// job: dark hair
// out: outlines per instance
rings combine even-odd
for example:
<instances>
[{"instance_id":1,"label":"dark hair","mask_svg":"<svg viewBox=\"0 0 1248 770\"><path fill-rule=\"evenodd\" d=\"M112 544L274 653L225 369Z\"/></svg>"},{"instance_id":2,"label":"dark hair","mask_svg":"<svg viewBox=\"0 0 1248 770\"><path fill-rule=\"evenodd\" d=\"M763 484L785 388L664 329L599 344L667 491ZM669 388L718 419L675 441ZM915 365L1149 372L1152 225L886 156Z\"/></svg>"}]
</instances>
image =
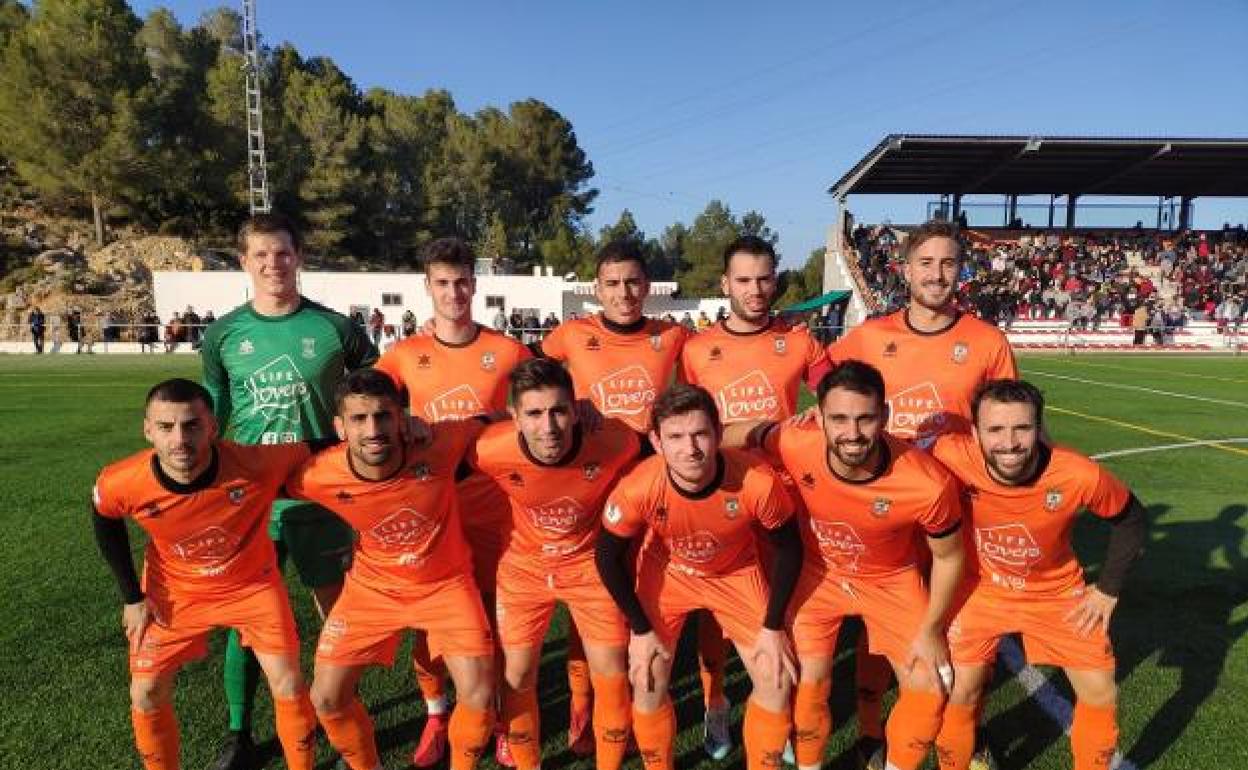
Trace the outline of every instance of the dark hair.
<instances>
[{"instance_id":1,"label":"dark hair","mask_svg":"<svg viewBox=\"0 0 1248 770\"><path fill-rule=\"evenodd\" d=\"M460 237L449 236L436 239L428 244L422 252L422 265L426 273L431 265L438 264L466 269L470 274L475 273L476 257L470 245Z\"/></svg>"},{"instance_id":2,"label":"dark hair","mask_svg":"<svg viewBox=\"0 0 1248 770\"><path fill-rule=\"evenodd\" d=\"M652 407L651 418L651 429L658 434L661 422L670 417L701 411L705 413L716 428L720 426L719 411L713 398L708 391L699 386L679 382L672 385L657 398Z\"/></svg>"},{"instance_id":3,"label":"dark hair","mask_svg":"<svg viewBox=\"0 0 1248 770\"><path fill-rule=\"evenodd\" d=\"M760 257L764 256L769 257L772 269L775 270L778 266L778 259L773 245L764 239L755 235L744 235L735 239L726 246L722 254L723 266L723 272L727 274L731 258L738 252Z\"/></svg>"},{"instance_id":4,"label":"dark hair","mask_svg":"<svg viewBox=\"0 0 1248 770\"><path fill-rule=\"evenodd\" d=\"M509 375L510 386L509 391L511 402L517 404L521 395L529 391L547 388L561 388L569 398L573 398L574 390L572 379L566 368L555 360L544 358L531 358L517 365Z\"/></svg>"},{"instance_id":5,"label":"dark hair","mask_svg":"<svg viewBox=\"0 0 1248 770\"><path fill-rule=\"evenodd\" d=\"M916 250L926 242L934 238L949 238L955 242L959 262L962 257L962 247L959 238L959 229L956 224L943 220L929 220L910 232L902 248L901 255L903 261L908 261Z\"/></svg>"},{"instance_id":6,"label":"dark hair","mask_svg":"<svg viewBox=\"0 0 1248 770\"><path fill-rule=\"evenodd\" d=\"M294 250L298 253L302 253L304 246L303 238L298 228L290 218L280 213L270 212L253 214L239 227L236 246L240 254L246 254L248 237L254 234L274 235L285 232L289 237Z\"/></svg>"},{"instance_id":7,"label":"dark hair","mask_svg":"<svg viewBox=\"0 0 1248 770\"><path fill-rule=\"evenodd\" d=\"M1043 422L1044 398L1040 390L1031 383L1021 380L1003 378L990 380L982 383L976 388L971 400L972 421L977 423L981 403L986 400L1001 403L1024 403L1032 405L1037 427Z\"/></svg>"},{"instance_id":8,"label":"dark hair","mask_svg":"<svg viewBox=\"0 0 1248 770\"><path fill-rule=\"evenodd\" d=\"M211 411L215 408L213 398L207 389L199 383L183 378L173 378L162 381L155 385L148 391L144 403L145 410L152 401L160 401L179 404L200 401Z\"/></svg>"},{"instance_id":9,"label":"dark hair","mask_svg":"<svg viewBox=\"0 0 1248 770\"><path fill-rule=\"evenodd\" d=\"M350 372L338 385L335 390L335 411L341 416L345 400L350 396L365 396L393 401L396 406L401 406L401 395L395 382L385 373L377 369L363 368Z\"/></svg>"},{"instance_id":10,"label":"dark hair","mask_svg":"<svg viewBox=\"0 0 1248 770\"><path fill-rule=\"evenodd\" d=\"M842 389L862 395L875 397L882 406L886 401L886 392L883 376L877 368L863 361L852 359L847 359L837 364L822 377L817 388L818 403L822 404L827 394L834 389Z\"/></svg>"},{"instance_id":11,"label":"dark hair","mask_svg":"<svg viewBox=\"0 0 1248 770\"><path fill-rule=\"evenodd\" d=\"M609 242L599 249L595 257L595 277L600 273L602 267L607 264L626 262L636 262L640 267L642 274L648 279L649 273L641 243L633 239L618 239Z\"/></svg>"}]
</instances>

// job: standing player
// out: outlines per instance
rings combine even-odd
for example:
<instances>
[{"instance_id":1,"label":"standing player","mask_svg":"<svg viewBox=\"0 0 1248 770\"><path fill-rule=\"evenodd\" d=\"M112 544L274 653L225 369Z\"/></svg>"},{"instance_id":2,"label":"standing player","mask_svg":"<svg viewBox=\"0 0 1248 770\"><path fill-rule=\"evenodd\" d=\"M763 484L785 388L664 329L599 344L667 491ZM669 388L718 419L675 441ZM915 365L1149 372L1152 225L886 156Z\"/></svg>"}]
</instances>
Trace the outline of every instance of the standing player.
<instances>
[{"instance_id":1,"label":"standing player","mask_svg":"<svg viewBox=\"0 0 1248 770\"><path fill-rule=\"evenodd\" d=\"M798 768L820 768L832 727L828 703L837 637L844 617L860 615L869 633L872 653L886 657L900 683L900 694L887 725L887 768L914 770L920 766L938 731L950 671L944 625L962 572L963 546L959 537L960 505L956 480L929 455L883 431L886 413L884 383L878 371L863 362L847 361L836 366L822 380L817 391L819 425L742 424L728 430L731 444L747 436L795 477L806 511L806 565L796 592L792 629L801 671L795 703L796 757ZM918 564L917 539L922 535L933 556L929 592Z\"/></svg>"},{"instance_id":2,"label":"standing player","mask_svg":"<svg viewBox=\"0 0 1248 770\"><path fill-rule=\"evenodd\" d=\"M243 444L279 444L332 436L333 390L346 372L374 363L378 354L361 329L344 316L303 297L298 290L298 272L302 264L302 239L292 222L277 214L256 214L240 228L238 243L243 268L251 279L252 300L222 317L206 330L201 350L204 384L213 397L216 415L224 436ZM279 564L288 553L302 582L311 589L319 612L323 618L341 589L343 573L352 548L350 530L328 511L314 505L279 499L274 506L268 532L278 545ZM255 660L242 649L237 633L230 632L225 655L225 679L230 734L214 768L218 770L245 770L258 761L251 735L251 721L259 675Z\"/></svg>"},{"instance_id":3,"label":"standing player","mask_svg":"<svg viewBox=\"0 0 1248 770\"><path fill-rule=\"evenodd\" d=\"M963 483L968 499L970 520L966 540L977 550L966 588L949 633L956 679L937 744L942 769L965 770L972 756L977 709L1003 634L1021 633L1028 661L1063 667L1077 698L1070 732L1075 770L1107 770L1113 761L1117 739L1115 660L1108 633L1110 620L1130 565L1138 557L1146 539L1147 514L1131 491L1105 469L1073 450L1042 441L1043 396L1032 384L1013 380L993 380L980 387L973 400L974 436L949 436L938 439L933 452ZM1071 533L1076 515L1085 508L1113 525L1098 583L1088 586L1072 548Z\"/></svg>"},{"instance_id":4,"label":"standing player","mask_svg":"<svg viewBox=\"0 0 1248 770\"><path fill-rule=\"evenodd\" d=\"M311 770L315 759L315 718L301 679L298 633L271 543L262 529L273 501L288 474L310 455L306 444L260 448L219 441L210 395L202 386L184 379L171 379L154 386L146 397L143 432L152 447L104 468L95 485L93 522L97 541L119 584L124 602L122 623L129 641L131 712L137 749L146 770L177 770L180 766L180 739L172 701L176 673L185 662L204 656L208 634L217 626L239 630L243 643L254 651L274 697L277 734L290 770ZM132 561L124 518L132 518L148 535L141 586Z\"/></svg>"},{"instance_id":5,"label":"standing player","mask_svg":"<svg viewBox=\"0 0 1248 770\"><path fill-rule=\"evenodd\" d=\"M546 358L522 362L510 375L511 412L514 422L494 425L481 436L469 460L507 494L514 523L513 537L498 566L497 625L506 667L501 704L512 753L519 770L533 770L540 766L540 734L536 682L543 641L557 600L566 604L584 642L594 695L592 721L599 770L618 770L624 758L630 718L626 657L629 630L597 573L593 561L604 499L625 467L637 459L640 443L635 433L621 422L609 419L598 431L589 432L577 421L571 376L561 365Z\"/></svg>"},{"instance_id":6,"label":"standing player","mask_svg":"<svg viewBox=\"0 0 1248 770\"><path fill-rule=\"evenodd\" d=\"M902 248L903 273L911 294L907 306L893 314L864 322L827 349L832 362L850 359L868 362L882 373L888 392L888 433L926 447L943 433L970 433L970 401L977 386L993 378L1017 378L1018 371L1006 336L996 327L960 312L956 303L957 280L963 259L956 225L934 219L911 231ZM860 636L857 654L857 707L860 737L859 753L863 760L871 757L883 736L880 701L891 680L891 669L884 659L866 654L867 641ZM985 767L990 766L990 758L984 757Z\"/></svg>"},{"instance_id":7,"label":"standing player","mask_svg":"<svg viewBox=\"0 0 1248 770\"><path fill-rule=\"evenodd\" d=\"M461 420L507 409L507 374L520 362L532 357L526 346L506 335L484 327L473 320L471 307L475 288L475 258L469 246L459 238L447 237L431 242L423 255L426 288L433 303L432 334L407 337L384 354L375 366L389 375L406 395L409 412L430 422ZM458 484L462 524L472 551L476 581L488 608L493 605L498 561L510 538L511 514L508 501L496 485L482 474L471 474ZM419 768L436 764L445 753L448 727L443 668L434 661L422 636L418 635L413 646L413 664L427 709L427 719L411 761ZM506 743L499 743L501 760L507 760Z\"/></svg>"},{"instance_id":8,"label":"standing player","mask_svg":"<svg viewBox=\"0 0 1248 770\"><path fill-rule=\"evenodd\" d=\"M611 494L603 514L604 527L597 544L597 562L601 577L630 624L629 667L634 696L633 726L644 765L650 770L672 770L676 716L668 692L674 647L687 614L700 608L712 612L736 647L754 686L743 723L748 770L778 767L792 725L789 698L796 674L784 619L802 561L800 535L788 496L770 466L744 451L720 448L721 424L714 400L703 388L676 383L653 403L651 439L658 453L624 476ZM754 525L763 527L776 552L769 575L763 575L755 545ZM647 537L634 578L625 562L630 543L643 535Z\"/></svg>"},{"instance_id":9,"label":"standing player","mask_svg":"<svg viewBox=\"0 0 1248 770\"><path fill-rule=\"evenodd\" d=\"M773 246L757 236L742 236L725 247L721 289L729 299L729 317L693 337L685 344L681 359L682 374L689 383L703 386L713 395L725 425L748 420L780 420L796 414L799 386L804 380L813 391L829 366L821 344L804 328L795 328L783 320L772 317L771 310L777 287L777 259ZM728 728L729 705L723 693L722 667L724 659L722 633L710 614L702 613L698 619L699 644L705 705L704 742L708 755L721 760L731 748L731 734ZM785 472L776 469L791 494L796 494Z\"/></svg>"},{"instance_id":10,"label":"standing player","mask_svg":"<svg viewBox=\"0 0 1248 770\"><path fill-rule=\"evenodd\" d=\"M424 630L434 648L440 651L456 685L458 701L448 722L452 770L472 770L493 730L493 639L472 574L471 556L461 531L454 478L469 445L484 427L478 420L434 424L430 442L418 448L404 442L401 397L390 377L371 369L350 373L337 390L336 431L346 443L310 459L286 484L291 494L330 508L358 532L355 557L342 593L325 622L318 645L312 699L330 741L352 770L380 770L371 721L355 690L367 666L392 663L401 632L409 628Z\"/></svg>"}]
</instances>

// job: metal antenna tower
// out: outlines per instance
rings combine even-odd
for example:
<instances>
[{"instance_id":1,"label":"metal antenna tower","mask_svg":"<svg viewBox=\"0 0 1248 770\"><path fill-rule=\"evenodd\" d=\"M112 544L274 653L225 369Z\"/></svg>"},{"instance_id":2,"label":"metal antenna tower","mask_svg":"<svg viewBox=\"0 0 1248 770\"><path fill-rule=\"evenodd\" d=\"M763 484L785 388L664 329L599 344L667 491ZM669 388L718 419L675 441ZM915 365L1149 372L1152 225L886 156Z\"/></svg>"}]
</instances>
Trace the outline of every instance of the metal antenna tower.
<instances>
[{"instance_id":1,"label":"metal antenna tower","mask_svg":"<svg viewBox=\"0 0 1248 770\"><path fill-rule=\"evenodd\" d=\"M250 213L268 213L271 207L267 176L267 166L262 117L262 102L260 80L261 73L256 28L256 0L243 0L243 39L246 79L249 196Z\"/></svg>"}]
</instances>

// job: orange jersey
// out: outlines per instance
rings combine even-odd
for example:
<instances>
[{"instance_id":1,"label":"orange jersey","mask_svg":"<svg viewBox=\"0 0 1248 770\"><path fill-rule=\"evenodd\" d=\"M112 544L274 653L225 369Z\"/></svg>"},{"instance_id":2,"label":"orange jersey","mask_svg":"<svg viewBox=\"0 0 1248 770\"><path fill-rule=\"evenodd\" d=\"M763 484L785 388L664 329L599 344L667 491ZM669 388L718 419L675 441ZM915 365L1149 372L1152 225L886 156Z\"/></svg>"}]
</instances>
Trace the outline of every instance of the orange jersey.
<instances>
[{"instance_id":1,"label":"orange jersey","mask_svg":"<svg viewBox=\"0 0 1248 770\"><path fill-rule=\"evenodd\" d=\"M884 433L882 447L885 453L875 476L864 481L850 481L837 476L828 464L826 440L821 426L796 426L783 425L769 431L764 449L790 472L807 510L808 527L804 528L807 567L852 576L885 576L914 567L917 557L918 533L940 537L958 529L961 511L957 481L941 464L911 444Z\"/></svg>"},{"instance_id":2,"label":"orange jersey","mask_svg":"<svg viewBox=\"0 0 1248 770\"><path fill-rule=\"evenodd\" d=\"M463 419L505 409L507 404L508 375L517 364L531 357L529 350L515 339L478 325L478 335L469 343L454 345L440 341L434 335L409 337L396 344L377 361L375 368L385 372L407 393L410 413L432 422L450 419Z\"/></svg>"},{"instance_id":3,"label":"orange jersey","mask_svg":"<svg viewBox=\"0 0 1248 770\"><path fill-rule=\"evenodd\" d=\"M201 480L183 486L162 473L154 450L144 450L106 467L98 478L93 493L95 509L102 517L131 518L150 536L145 551L144 582L157 584L162 594L218 597L244 586L273 579L276 569L275 551L266 529L271 506L291 471L308 458L310 451L305 443L248 447L220 440L214 444L214 461Z\"/></svg>"},{"instance_id":4,"label":"orange jersey","mask_svg":"<svg viewBox=\"0 0 1248 770\"><path fill-rule=\"evenodd\" d=\"M942 434L951 432L969 434L971 426L971 398L978 385L988 380L1002 378L1017 379L1018 371L1007 339L1000 330L969 315L961 315L949 329L934 333L923 333L911 328L904 310L865 322L828 348L828 355L835 362L855 358L875 366L883 374L889 408L888 431L894 435L926 445Z\"/></svg>"},{"instance_id":5,"label":"orange jersey","mask_svg":"<svg viewBox=\"0 0 1248 770\"><path fill-rule=\"evenodd\" d=\"M603 415L622 420L639 433L648 432L651 407L658 394L668 386L676 372L682 348L690 334L683 326L665 321L646 320L638 331L630 333L611 330L599 314L566 322L555 328L541 344L544 354L567 365L572 376L578 398L589 398Z\"/></svg>"},{"instance_id":6,"label":"orange jersey","mask_svg":"<svg viewBox=\"0 0 1248 770\"><path fill-rule=\"evenodd\" d=\"M651 456L623 477L612 492L603 513L604 525L608 531L623 537L634 537L648 529L651 545L644 553L667 561L669 567L687 574L717 576L731 573L757 561L753 524L757 522L766 529L775 529L783 525L793 514L793 505L771 467L748 452L725 448L720 450L720 469L716 479L705 492L694 495L674 486L662 456Z\"/></svg>"},{"instance_id":7,"label":"orange jersey","mask_svg":"<svg viewBox=\"0 0 1248 770\"><path fill-rule=\"evenodd\" d=\"M374 481L358 477L349 461L349 451L344 444L318 454L302 466L287 483L287 492L294 498L313 501L333 511L359 533L349 577L370 588L391 593L403 590L404 586L438 580L470 570L471 559L459 521L459 504L455 489L455 473L469 446L485 426L480 421L451 421L434 425L432 442L419 450L408 452L400 469L386 480Z\"/></svg>"},{"instance_id":8,"label":"orange jersey","mask_svg":"<svg viewBox=\"0 0 1248 770\"><path fill-rule=\"evenodd\" d=\"M514 523L510 550L529 557L554 556L563 557L592 551L599 524L603 502L622 470L638 456L640 440L634 431L618 420L607 420L599 431L588 433L577 429L573 448L563 463L544 465L532 457L512 422L494 424L481 435L468 461L505 492L509 500Z\"/></svg>"},{"instance_id":9,"label":"orange jersey","mask_svg":"<svg viewBox=\"0 0 1248 770\"><path fill-rule=\"evenodd\" d=\"M971 436L948 436L938 441L932 452L963 484L968 504L967 548L974 547L977 557L967 571L981 576L980 588L1004 595L1063 595L1083 585L1083 572L1072 549L1071 534L1076 516L1084 507L1099 517L1112 518L1122 513L1130 499L1130 490L1100 465L1075 451L1059 446L1043 449L1037 475L1028 483L1012 486L1001 484L990 476L979 445Z\"/></svg>"},{"instance_id":10,"label":"orange jersey","mask_svg":"<svg viewBox=\"0 0 1248 770\"><path fill-rule=\"evenodd\" d=\"M694 336L685 344L682 356L682 370L686 381L707 389L715 398L723 424L759 419L778 420L795 415L800 384L804 379L812 390L829 367L824 349L806 329L797 330L781 319L773 319L766 328L752 333L733 333L723 321Z\"/></svg>"}]
</instances>

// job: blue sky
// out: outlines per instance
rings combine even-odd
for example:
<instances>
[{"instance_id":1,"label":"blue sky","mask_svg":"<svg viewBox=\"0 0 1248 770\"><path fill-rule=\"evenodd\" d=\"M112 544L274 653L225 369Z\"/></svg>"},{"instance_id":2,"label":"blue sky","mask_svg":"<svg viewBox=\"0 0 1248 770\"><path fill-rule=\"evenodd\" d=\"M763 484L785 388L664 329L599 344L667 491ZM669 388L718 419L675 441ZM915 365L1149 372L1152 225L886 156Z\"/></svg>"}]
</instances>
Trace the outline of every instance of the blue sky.
<instances>
[{"instance_id":1,"label":"blue sky","mask_svg":"<svg viewBox=\"0 0 1248 770\"><path fill-rule=\"evenodd\" d=\"M749 3L735 0L670 2L469 2L258 0L258 27L267 42L292 41L304 55L328 55L364 88L379 86L410 94L445 87L465 112L533 97L548 103L571 121L598 174L592 183L602 191L590 222L597 229L630 208L647 234L657 235L672 221L691 222L712 198L723 200L737 213L756 208L779 233L786 265L800 264L822 242L835 210L826 189L888 133L948 133L1133 136L1248 136L1248 4L1240 0L1049 2L1011 0ZM923 217L925 198L857 195L849 204L860 221L914 221ZM1197 226L1248 221L1248 201L1197 200ZM162 4L188 24L219 1L130 2L140 15Z\"/></svg>"}]
</instances>

